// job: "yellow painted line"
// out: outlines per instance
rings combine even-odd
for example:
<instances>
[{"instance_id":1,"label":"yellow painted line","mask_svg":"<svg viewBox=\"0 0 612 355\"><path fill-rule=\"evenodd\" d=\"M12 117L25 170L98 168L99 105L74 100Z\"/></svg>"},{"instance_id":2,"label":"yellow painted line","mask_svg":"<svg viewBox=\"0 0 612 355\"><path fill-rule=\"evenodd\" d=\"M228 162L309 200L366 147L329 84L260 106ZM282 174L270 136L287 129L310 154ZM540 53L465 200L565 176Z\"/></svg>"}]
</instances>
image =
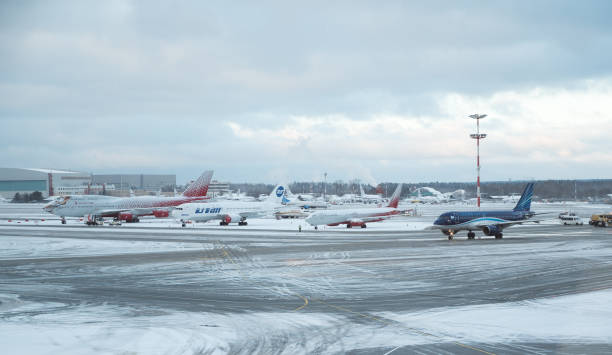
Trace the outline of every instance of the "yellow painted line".
<instances>
[{"instance_id":1,"label":"yellow painted line","mask_svg":"<svg viewBox=\"0 0 612 355\"><path fill-rule=\"evenodd\" d=\"M297 308L292 311L298 311L306 307L309 303L309 302L307 298L298 294L295 294L299 297L304 301L304 304Z\"/></svg>"},{"instance_id":2,"label":"yellow painted line","mask_svg":"<svg viewBox=\"0 0 612 355\"><path fill-rule=\"evenodd\" d=\"M317 301L333 308L349 313L355 314L362 317L390 325L398 324L411 331L422 335L440 339L441 337L415 328L409 327L399 322L396 322L362 313L354 311L344 307L335 305L332 304L319 299L312 299L313 301ZM458 342L451 342L455 345L489 355L496 355L494 353ZM238 265L239 269L242 270L223 244L219 242L220 245L223 251L224 256L230 260L233 264ZM305 303L292 311L298 311L304 309L309 303L309 299L297 293L292 291L297 296L303 300ZM253 282L261 287L274 291L269 287L256 282ZM246 278L243 274L242 278Z\"/></svg>"},{"instance_id":3,"label":"yellow painted line","mask_svg":"<svg viewBox=\"0 0 612 355\"><path fill-rule=\"evenodd\" d=\"M470 346L469 345L458 342L452 342L456 345L473 350L479 352L490 355L495 355L495 353L493 353L486 351L485 350Z\"/></svg>"}]
</instances>

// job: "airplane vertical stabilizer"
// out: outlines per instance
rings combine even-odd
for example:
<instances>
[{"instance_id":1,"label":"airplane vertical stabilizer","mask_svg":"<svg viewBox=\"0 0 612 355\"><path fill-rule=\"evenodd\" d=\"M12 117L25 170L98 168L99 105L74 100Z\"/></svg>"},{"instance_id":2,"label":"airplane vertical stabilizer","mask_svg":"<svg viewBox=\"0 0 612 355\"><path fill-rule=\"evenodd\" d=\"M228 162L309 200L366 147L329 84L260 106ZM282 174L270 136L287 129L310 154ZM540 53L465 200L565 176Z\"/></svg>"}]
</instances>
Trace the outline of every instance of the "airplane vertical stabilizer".
<instances>
[{"instance_id":1,"label":"airplane vertical stabilizer","mask_svg":"<svg viewBox=\"0 0 612 355\"><path fill-rule=\"evenodd\" d=\"M402 188L402 184L400 183L397 187L395 191L391 197L388 207L395 208L399 207L398 206Z\"/></svg>"},{"instance_id":2,"label":"airplane vertical stabilizer","mask_svg":"<svg viewBox=\"0 0 612 355\"><path fill-rule=\"evenodd\" d=\"M206 196L211 179L214 171L210 170L204 172L201 176L184 191L183 196L189 197L193 197Z\"/></svg>"},{"instance_id":3,"label":"airplane vertical stabilizer","mask_svg":"<svg viewBox=\"0 0 612 355\"><path fill-rule=\"evenodd\" d=\"M523 192L522 196L513 210L516 211L529 211L531 203L534 190L534 183L528 183Z\"/></svg>"},{"instance_id":4,"label":"airplane vertical stabilizer","mask_svg":"<svg viewBox=\"0 0 612 355\"><path fill-rule=\"evenodd\" d=\"M283 185L277 185L272 191L266 200L268 202L270 202L276 204L280 204L284 203L285 200L287 200L285 196L286 194L287 188Z\"/></svg>"}]
</instances>

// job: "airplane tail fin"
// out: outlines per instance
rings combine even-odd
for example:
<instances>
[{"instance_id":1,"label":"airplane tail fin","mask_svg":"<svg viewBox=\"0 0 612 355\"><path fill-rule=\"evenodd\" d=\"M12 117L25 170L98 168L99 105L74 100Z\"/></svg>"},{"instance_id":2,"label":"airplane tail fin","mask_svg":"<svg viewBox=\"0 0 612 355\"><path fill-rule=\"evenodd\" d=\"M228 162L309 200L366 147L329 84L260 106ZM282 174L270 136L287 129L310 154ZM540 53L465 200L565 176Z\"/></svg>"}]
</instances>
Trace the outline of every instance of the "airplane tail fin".
<instances>
[{"instance_id":1,"label":"airplane tail fin","mask_svg":"<svg viewBox=\"0 0 612 355\"><path fill-rule=\"evenodd\" d=\"M267 202L271 202L277 204L284 204L287 200L285 194L286 196L286 192L288 189L283 185L277 185L272 191L266 200Z\"/></svg>"},{"instance_id":2,"label":"airplane tail fin","mask_svg":"<svg viewBox=\"0 0 612 355\"><path fill-rule=\"evenodd\" d=\"M361 197L365 197L365 193L361 184L359 184L360 191Z\"/></svg>"},{"instance_id":3,"label":"airplane tail fin","mask_svg":"<svg viewBox=\"0 0 612 355\"><path fill-rule=\"evenodd\" d=\"M184 191L183 196L189 197L193 197L206 196L211 179L214 171L210 170L204 172L201 176Z\"/></svg>"},{"instance_id":4,"label":"airplane tail fin","mask_svg":"<svg viewBox=\"0 0 612 355\"><path fill-rule=\"evenodd\" d=\"M534 183L528 183L524 190L520 199L517 204L513 210L516 211L529 211L531 203L534 190Z\"/></svg>"},{"instance_id":5,"label":"airplane tail fin","mask_svg":"<svg viewBox=\"0 0 612 355\"><path fill-rule=\"evenodd\" d=\"M390 200L388 207L395 208L399 207L398 206L402 188L402 184L400 183L397 187Z\"/></svg>"}]
</instances>

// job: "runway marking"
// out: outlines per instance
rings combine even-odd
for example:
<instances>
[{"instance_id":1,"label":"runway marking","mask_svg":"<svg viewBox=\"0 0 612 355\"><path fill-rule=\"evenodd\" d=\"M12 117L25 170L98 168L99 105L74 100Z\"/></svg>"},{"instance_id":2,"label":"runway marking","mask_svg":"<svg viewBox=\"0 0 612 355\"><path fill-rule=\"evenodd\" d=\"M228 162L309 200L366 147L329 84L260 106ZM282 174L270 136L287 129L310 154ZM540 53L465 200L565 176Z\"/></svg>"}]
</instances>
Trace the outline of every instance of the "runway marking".
<instances>
[{"instance_id":1,"label":"runway marking","mask_svg":"<svg viewBox=\"0 0 612 355\"><path fill-rule=\"evenodd\" d=\"M317 299L312 298L311 300L320 302L330 307L346 312L350 313L355 314L362 317L384 323L388 325L398 325L398 324L411 331L422 335L432 337L438 339L442 339L442 337L420 330L416 328L410 327L400 322L392 321L382 318L358 312L349 309L341 306L334 305L323 300ZM496 355L494 353L465 344L455 341L451 341L452 344L469 349L482 353L490 355ZM398 350L395 349L391 351Z\"/></svg>"},{"instance_id":2,"label":"runway marking","mask_svg":"<svg viewBox=\"0 0 612 355\"><path fill-rule=\"evenodd\" d=\"M382 355L388 355L404 346L405 345L400 345L402 346L397 346L397 347L389 351Z\"/></svg>"},{"instance_id":3,"label":"runway marking","mask_svg":"<svg viewBox=\"0 0 612 355\"><path fill-rule=\"evenodd\" d=\"M240 273L242 278L246 280L246 276L242 274L242 269L238 263L234 260L235 256L231 253L221 241L217 241L223 253L224 257L226 257L233 264L237 267ZM298 311L308 306L309 302L308 298L292 290L287 290L295 295L300 298L305 302L303 304L292 311ZM249 279L249 281L260 287L268 290L274 293L278 292L278 290L273 289L270 287L262 284L256 281Z\"/></svg>"},{"instance_id":4,"label":"runway marking","mask_svg":"<svg viewBox=\"0 0 612 355\"><path fill-rule=\"evenodd\" d=\"M334 308L344 312L351 313L359 316L389 325L400 325L409 330L418 334L438 339L442 339L442 337L414 328L408 326L402 323L354 311L344 307L335 305L319 299L311 298L310 300L322 303L332 308ZM224 256L227 257L230 262L238 267L241 272L242 270L237 262L234 259L232 252L220 241L218 243L223 252ZM490 355L496 355L494 353L452 340L451 343L461 347L485 354ZM305 303L292 311L298 311L304 308L310 303L308 298L297 293L295 291L289 290L292 293L303 300ZM259 286L269 290L276 291L267 286L261 284L252 280L249 280ZM241 276L246 279L244 275Z\"/></svg>"},{"instance_id":5,"label":"runway marking","mask_svg":"<svg viewBox=\"0 0 612 355\"><path fill-rule=\"evenodd\" d=\"M293 310L294 311L298 311L306 307L309 303L308 298L305 297L298 294L298 297L302 298L304 302L304 304L300 306Z\"/></svg>"}]
</instances>

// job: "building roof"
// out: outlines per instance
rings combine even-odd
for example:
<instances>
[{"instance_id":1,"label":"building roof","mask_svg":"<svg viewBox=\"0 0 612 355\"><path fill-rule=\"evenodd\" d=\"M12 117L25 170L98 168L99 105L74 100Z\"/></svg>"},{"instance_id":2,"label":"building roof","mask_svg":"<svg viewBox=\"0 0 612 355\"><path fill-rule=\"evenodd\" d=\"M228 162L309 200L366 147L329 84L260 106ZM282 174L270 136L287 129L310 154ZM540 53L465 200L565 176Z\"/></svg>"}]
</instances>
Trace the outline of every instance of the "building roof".
<instances>
[{"instance_id":1,"label":"building roof","mask_svg":"<svg viewBox=\"0 0 612 355\"><path fill-rule=\"evenodd\" d=\"M30 168L26 168L23 170L27 170L45 173L62 174L75 174L79 173L82 174L82 172L69 171L59 170L50 169Z\"/></svg>"}]
</instances>

